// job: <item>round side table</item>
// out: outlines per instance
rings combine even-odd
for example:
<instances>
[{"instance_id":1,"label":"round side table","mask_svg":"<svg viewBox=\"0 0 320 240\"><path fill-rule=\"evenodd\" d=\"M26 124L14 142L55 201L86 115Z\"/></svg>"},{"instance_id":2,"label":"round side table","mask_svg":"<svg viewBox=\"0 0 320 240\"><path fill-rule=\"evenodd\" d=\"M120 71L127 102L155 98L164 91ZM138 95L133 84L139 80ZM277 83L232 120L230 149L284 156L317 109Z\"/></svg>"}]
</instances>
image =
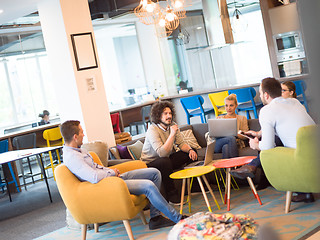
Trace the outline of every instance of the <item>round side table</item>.
<instances>
[{"instance_id":1,"label":"round side table","mask_svg":"<svg viewBox=\"0 0 320 240\"><path fill-rule=\"evenodd\" d=\"M236 167L244 165L250 163L257 156L244 156L242 157L238 157L227 159L221 160L213 164L214 167L219 168L226 168L226 181L225 196L224 203L227 203L227 211L231 210L230 209L230 184L231 180L230 169L232 167ZM247 177L247 180L250 186L255 197L258 201L261 206L263 204L262 203L253 183L252 179L249 177Z\"/></svg>"},{"instance_id":2,"label":"round side table","mask_svg":"<svg viewBox=\"0 0 320 240\"><path fill-rule=\"evenodd\" d=\"M198 181L203 195L207 206L209 211L212 212L203 184L200 177L202 177L202 178L206 185L209 190L210 193L218 208L219 209L221 208L220 207L207 180L205 176L205 174L209 173L215 170L217 168L213 166L199 166L197 167L189 168L181 170L171 174L169 178L176 179L182 179L183 181L182 186L181 197L180 214L182 214L183 208L183 200L185 191L186 179L188 180L187 188L188 190L188 194L189 212L191 212L191 195L190 182L190 178L196 177Z\"/></svg>"}]
</instances>

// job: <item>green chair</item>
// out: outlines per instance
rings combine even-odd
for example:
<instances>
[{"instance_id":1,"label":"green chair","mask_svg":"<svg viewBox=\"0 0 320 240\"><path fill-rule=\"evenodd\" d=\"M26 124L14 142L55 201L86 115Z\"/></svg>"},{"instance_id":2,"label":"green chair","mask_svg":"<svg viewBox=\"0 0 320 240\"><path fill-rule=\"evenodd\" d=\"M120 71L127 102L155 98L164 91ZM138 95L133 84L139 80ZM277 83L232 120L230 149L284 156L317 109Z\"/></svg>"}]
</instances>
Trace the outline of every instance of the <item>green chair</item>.
<instances>
[{"instance_id":1,"label":"green chair","mask_svg":"<svg viewBox=\"0 0 320 240\"><path fill-rule=\"evenodd\" d=\"M302 127L298 130L296 137L297 145L296 149L283 147L277 147L272 149L261 151L260 156L262 166L269 181L274 188L280 191L287 191L286 200L285 213L289 212L290 208L292 192L305 192L320 193L320 164L318 150L319 145L317 135L319 129L315 124L310 126Z\"/></svg>"}]
</instances>

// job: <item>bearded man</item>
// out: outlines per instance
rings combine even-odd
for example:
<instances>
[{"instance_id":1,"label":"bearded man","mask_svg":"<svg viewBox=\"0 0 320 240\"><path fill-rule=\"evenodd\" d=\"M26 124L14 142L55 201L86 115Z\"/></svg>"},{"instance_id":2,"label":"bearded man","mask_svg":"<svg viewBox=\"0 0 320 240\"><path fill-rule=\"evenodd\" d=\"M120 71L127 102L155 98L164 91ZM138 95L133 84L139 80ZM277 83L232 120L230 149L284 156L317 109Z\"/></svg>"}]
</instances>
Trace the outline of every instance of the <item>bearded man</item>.
<instances>
[{"instance_id":1,"label":"bearded man","mask_svg":"<svg viewBox=\"0 0 320 240\"><path fill-rule=\"evenodd\" d=\"M141 160L146 161L147 166L157 168L161 173L166 195L170 203L177 204L181 203L178 194L178 192L175 187L173 181L169 176L175 169L179 169L189 163L198 159L197 152L193 149L185 142L177 124L173 120L175 115L174 106L170 101L160 101L152 105L150 116L152 124L148 128L141 156Z\"/></svg>"}]
</instances>

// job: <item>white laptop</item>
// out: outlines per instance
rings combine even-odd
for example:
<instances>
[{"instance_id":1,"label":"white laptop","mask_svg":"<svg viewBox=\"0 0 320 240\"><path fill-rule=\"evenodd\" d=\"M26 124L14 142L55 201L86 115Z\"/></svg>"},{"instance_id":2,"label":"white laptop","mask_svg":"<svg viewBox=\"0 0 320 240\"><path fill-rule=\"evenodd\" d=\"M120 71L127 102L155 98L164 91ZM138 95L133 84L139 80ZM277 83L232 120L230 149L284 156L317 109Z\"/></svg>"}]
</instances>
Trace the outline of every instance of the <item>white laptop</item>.
<instances>
[{"instance_id":1,"label":"white laptop","mask_svg":"<svg viewBox=\"0 0 320 240\"><path fill-rule=\"evenodd\" d=\"M210 143L209 144L206 149L205 158L205 160L203 161L195 161L191 163L184 167L185 168L189 168L201 166L209 166L211 164L212 166L213 162L214 164L213 157L215 146L215 141L214 141Z\"/></svg>"},{"instance_id":2,"label":"white laptop","mask_svg":"<svg viewBox=\"0 0 320 240\"><path fill-rule=\"evenodd\" d=\"M229 119L208 119L208 125L209 133L210 137L220 137L233 136L237 136L237 120L236 118L233 118Z\"/></svg>"}]
</instances>

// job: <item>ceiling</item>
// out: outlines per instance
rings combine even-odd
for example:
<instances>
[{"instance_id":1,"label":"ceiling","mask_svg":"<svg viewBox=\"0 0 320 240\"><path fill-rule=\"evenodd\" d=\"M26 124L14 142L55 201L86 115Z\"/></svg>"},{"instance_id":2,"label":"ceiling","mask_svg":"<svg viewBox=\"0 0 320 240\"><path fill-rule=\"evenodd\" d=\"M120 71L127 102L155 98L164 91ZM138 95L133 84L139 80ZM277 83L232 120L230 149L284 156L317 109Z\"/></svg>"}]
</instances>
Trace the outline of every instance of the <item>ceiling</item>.
<instances>
[{"instance_id":1,"label":"ceiling","mask_svg":"<svg viewBox=\"0 0 320 240\"><path fill-rule=\"evenodd\" d=\"M12 53L20 51L19 43L23 42L24 45L28 45L27 42L32 40L39 50L44 48L39 17L37 13L37 5L41 0L0 0L0 7L3 11L0 15L0 35L1 39L0 46L0 53L4 51L8 51L11 47ZM228 8L234 8L235 5L243 10L241 11L247 11L251 9L259 7L259 0L227 0ZM108 23L119 23L123 22L125 23L132 22L133 18L136 18L133 13L113 19L108 18L93 21L93 25L98 25ZM202 9L202 0L192 0L192 6L187 9L189 11Z\"/></svg>"}]
</instances>

